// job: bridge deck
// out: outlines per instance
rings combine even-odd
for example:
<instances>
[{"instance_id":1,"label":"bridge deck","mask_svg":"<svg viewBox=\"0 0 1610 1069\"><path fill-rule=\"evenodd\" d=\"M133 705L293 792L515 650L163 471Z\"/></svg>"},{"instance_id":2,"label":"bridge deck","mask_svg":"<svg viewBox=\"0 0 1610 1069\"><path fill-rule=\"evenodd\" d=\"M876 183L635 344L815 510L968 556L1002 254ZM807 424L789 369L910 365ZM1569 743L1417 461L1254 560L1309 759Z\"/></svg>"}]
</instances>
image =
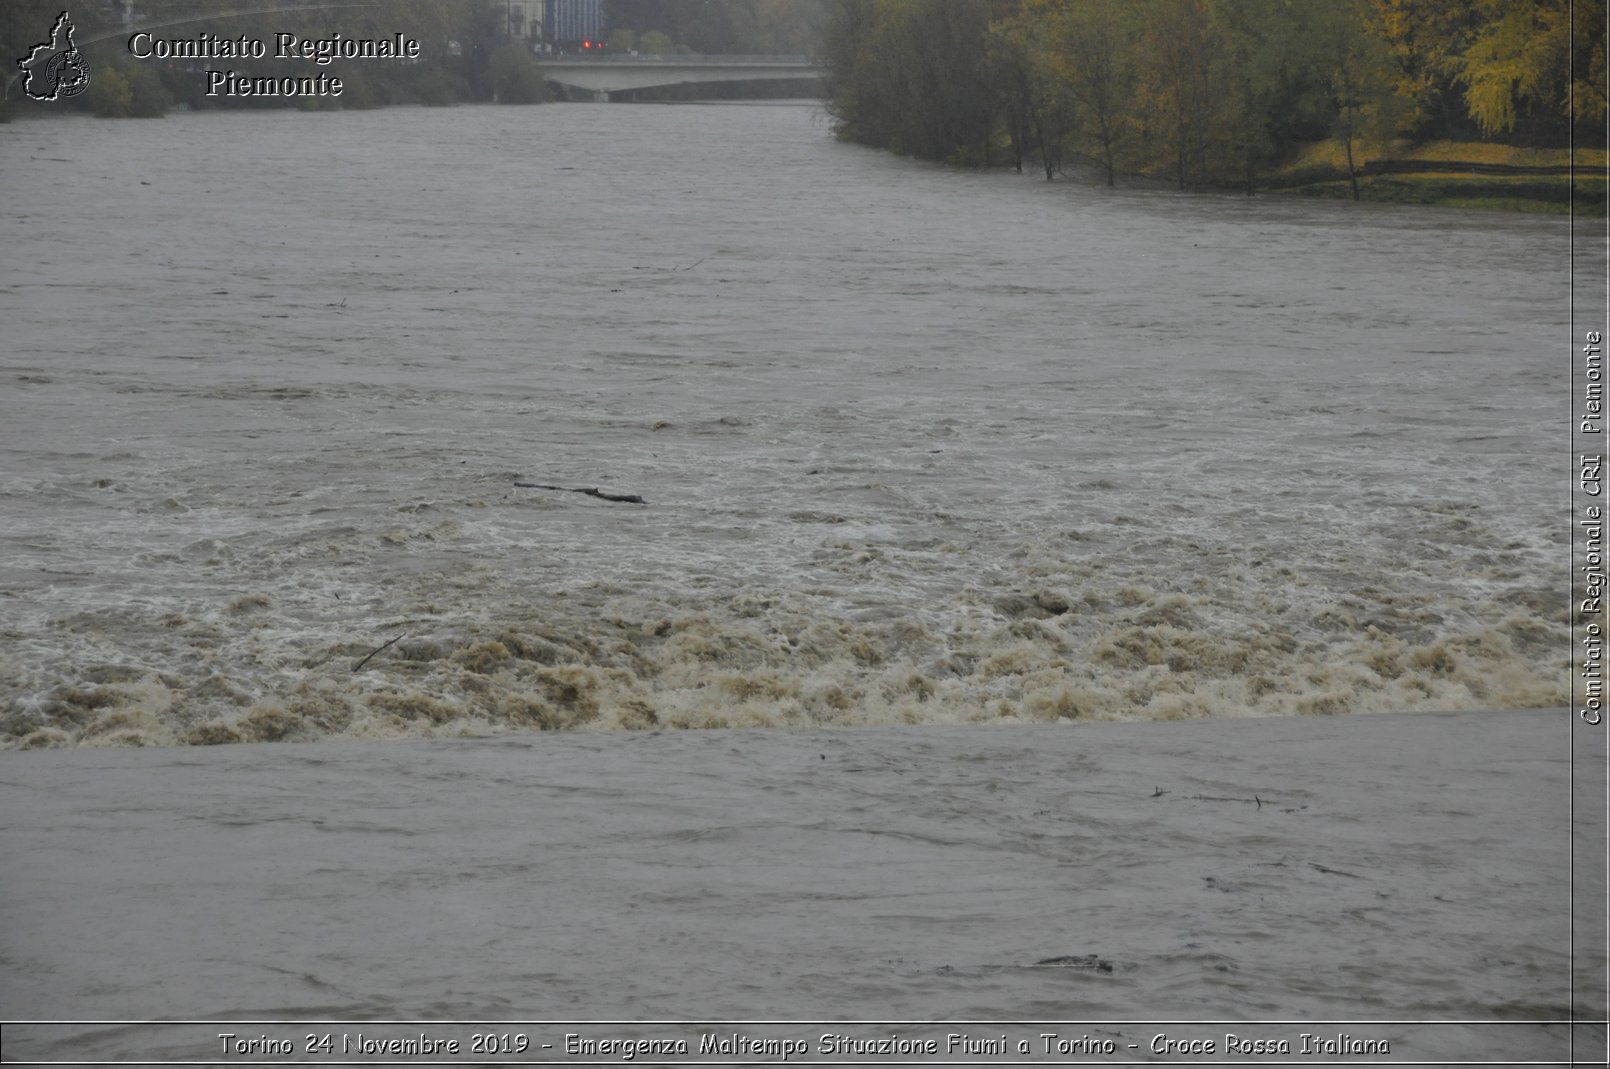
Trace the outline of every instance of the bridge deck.
<instances>
[{"instance_id":1,"label":"bridge deck","mask_svg":"<svg viewBox=\"0 0 1610 1069\"><path fill-rule=\"evenodd\" d=\"M573 55L538 57L538 64L549 81L592 93L604 100L608 93L675 85L735 81L805 79L823 76L827 72L810 57L802 55Z\"/></svg>"},{"instance_id":2,"label":"bridge deck","mask_svg":"<svg viewBox=\"0 0 1610 1069\"><path fill-rule=\"evenodd\" d=\"M819 65L807 55L763 54L748 55L739 54L567 54L540 57L539 62L543 65L565 65L572 66L602 64L650 64L692 66L789 66L815 68Z\"/></svg>"}]
</instances>

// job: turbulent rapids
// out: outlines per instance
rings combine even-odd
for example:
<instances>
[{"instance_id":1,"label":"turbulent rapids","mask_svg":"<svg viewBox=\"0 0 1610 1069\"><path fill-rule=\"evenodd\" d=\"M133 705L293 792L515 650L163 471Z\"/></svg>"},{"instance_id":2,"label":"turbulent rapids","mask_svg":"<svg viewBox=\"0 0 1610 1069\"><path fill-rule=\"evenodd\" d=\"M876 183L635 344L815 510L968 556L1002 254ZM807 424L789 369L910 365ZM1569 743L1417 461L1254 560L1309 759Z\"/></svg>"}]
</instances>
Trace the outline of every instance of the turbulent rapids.
<instances>
[{"instance_id":1,"label":"turbulent rapids","mask_svg":"<svg viewBox=\"0 0 1610 1069\"><path fill-rule=\"evenodd\" d=\"M0 293L6 337L0 508L0 744L15 747L168 745L566 730L1179 718L1560 706L1568 700L1567 561L1550 433L1562 389L1546 355L1568 224L1557 220L1268 199L1181 197L941 170L832 142L810 107L612 107L175 116L155 125L81 121L18 124L0 166L20 205L7 239L34 275ZM531 492L537 487L614 487L623 495Z\"/></svg>"},{"instance_id":2,"label":"turbulent rapids","mask_svg":"<svg viewBox=\"0 0 1610 1069\"><path fill-rule=\"evenodd\" d=\"M288 607L254 593L194 616L173 612L143 620L82 615L55 622L51 638L103 649L109 626L123 636L123 658L57 670L72 679L15 704L1 727L13 746L131 745L495 733L514 730L683 728L1263 715L1546 705L1563 701L1550 655L1560 647L1561 626L1547 623L1549 605L1518 600L1490 627L1462 632L1439 626L1441 613L1381 589L1365 591L1306 625L1247 612L1226 625L1223 600L1104 582L1098 563L1062 560L1045 575L978 601L979 590L937 622L895 611L854 620L811 592L746 593L703 604L662 600L603 583L568 593L533 593L542 607L523 613L505 604L495 619L470 625L474 603L497 589L495 574L430 577L438 602L385 622L403 636L377 653L368 641L309 641ZM884 555L873 547L846 544L837 551L850 569L875 567ZM190 671L144 668L140 662L173 664L173 649L189 649ZM1241 589L1249 611L1259 600L1254 589ZM438 527L419 536L450 537Z\"/></svg>"}]
</instances>

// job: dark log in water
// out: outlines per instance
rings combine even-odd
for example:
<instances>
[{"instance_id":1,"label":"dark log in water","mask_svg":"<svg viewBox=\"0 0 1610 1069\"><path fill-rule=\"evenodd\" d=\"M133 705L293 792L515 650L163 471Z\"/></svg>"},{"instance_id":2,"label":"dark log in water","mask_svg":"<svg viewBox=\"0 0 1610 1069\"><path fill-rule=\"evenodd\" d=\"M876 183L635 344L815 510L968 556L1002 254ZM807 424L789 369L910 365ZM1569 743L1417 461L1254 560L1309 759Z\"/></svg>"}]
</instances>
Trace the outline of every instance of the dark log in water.
<instances>
[{"instance_id":1,"label":"dark log in water","mask_svg":"<svg viewBox=\"0 0 1610 1069\"><path fill-rule=\"evenodd\" d=\"M578 488L516 481L513 485L517 487L580 493L607 501L625 503L648 504L644 498L635 494L615 494L606 492L596 488Z\"/></svg>"},{"instance_id":2,"label":"dark log in water","mask_svg":"<svg viewBox=\"0 0 1610 1069\"><path fill-rule=\"evenodd\" d=\"M352 672L355 673L362 669L371 659L406 636L406 632L397 636L372 651L353 666Z\"/></svg>"}]
</instances>

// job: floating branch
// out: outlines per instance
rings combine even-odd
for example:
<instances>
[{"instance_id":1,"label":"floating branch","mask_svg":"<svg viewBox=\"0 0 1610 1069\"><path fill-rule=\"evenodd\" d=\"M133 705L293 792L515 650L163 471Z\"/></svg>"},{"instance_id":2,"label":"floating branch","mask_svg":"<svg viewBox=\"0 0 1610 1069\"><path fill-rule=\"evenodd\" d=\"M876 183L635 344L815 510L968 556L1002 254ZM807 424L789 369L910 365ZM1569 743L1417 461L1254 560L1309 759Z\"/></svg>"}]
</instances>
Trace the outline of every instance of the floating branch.
<instances>
[{"instance_id":1,"label":"floating branch","mask_svg":"<svg viewBox=\"0 0 1610 1069\"><path fill-rule=\"evenodd\" d=\"M566 487L554 485L515 481L513 485L522 488L530 488L566 492L576 492L607 501L623 503L648 504L644 498L635 494L616 494L603 491L595 487L591 488Z\"/></svg>"},{"instance_id":2,"label":"floating branch","mask_svg":"<svg viewBox=\"0 0 1610 1069\"><path fill-rule=\"evenodd\" d=\"M1187 796L1191 800L1215 802L1234 802L1248 804L1255 804L1260 810L1263 804L1260 796L1255 795L1251 798L1243 798L1199 795ZM1157 797L1156 793L1151 797Z\"/></svg>"},{"instance_id":3,"label":"floating branch","mask_svg":"<svg viewBox=\"0 0 1610 1069\"><path fill-rule=\"evenodd\" d=\"M382 645L370 653L352 667L352 672L355 673L362 669L364 665L375 656L401 639L406 637L406 633L397 636Z\"/></svg>"}]
</instances>

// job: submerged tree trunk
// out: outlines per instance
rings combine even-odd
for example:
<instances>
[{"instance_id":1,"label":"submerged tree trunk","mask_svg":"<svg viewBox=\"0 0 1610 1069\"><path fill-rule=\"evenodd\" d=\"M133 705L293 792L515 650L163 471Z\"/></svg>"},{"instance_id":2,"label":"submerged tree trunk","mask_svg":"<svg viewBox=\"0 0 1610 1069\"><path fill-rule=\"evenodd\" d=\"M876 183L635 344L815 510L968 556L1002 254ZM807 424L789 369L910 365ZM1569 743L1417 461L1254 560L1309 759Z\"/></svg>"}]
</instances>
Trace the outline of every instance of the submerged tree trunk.
<instances>
[{"instance_id":1,"label":"submerged tree trunk","mask_svg":"<svg viewBox=\"0 0 1610 1069\"><path fill-rule=\"evenodd\" d=\"M1052 181L1056 171L1060 166L1060 145L1053 145L1053 136L1048 133L1043 107L1036 107L1031 110L1031 126L1039 149L1041 164L1047 181Z\"/></svg>"},{"instance_id":2,"label":"submerged tree trunk","mask_svg":"<svg viewBox=\"0 0 1610 1069\"><path fill-rule=\"evenodd\" d=\"M1034 125L1040 153L1043 171L1048 182L1053 180L1055 170L1057 165L1056 152L1051 146L1046 134L1044 123L1037 112Z\"/></svg>"}]
</instances>

